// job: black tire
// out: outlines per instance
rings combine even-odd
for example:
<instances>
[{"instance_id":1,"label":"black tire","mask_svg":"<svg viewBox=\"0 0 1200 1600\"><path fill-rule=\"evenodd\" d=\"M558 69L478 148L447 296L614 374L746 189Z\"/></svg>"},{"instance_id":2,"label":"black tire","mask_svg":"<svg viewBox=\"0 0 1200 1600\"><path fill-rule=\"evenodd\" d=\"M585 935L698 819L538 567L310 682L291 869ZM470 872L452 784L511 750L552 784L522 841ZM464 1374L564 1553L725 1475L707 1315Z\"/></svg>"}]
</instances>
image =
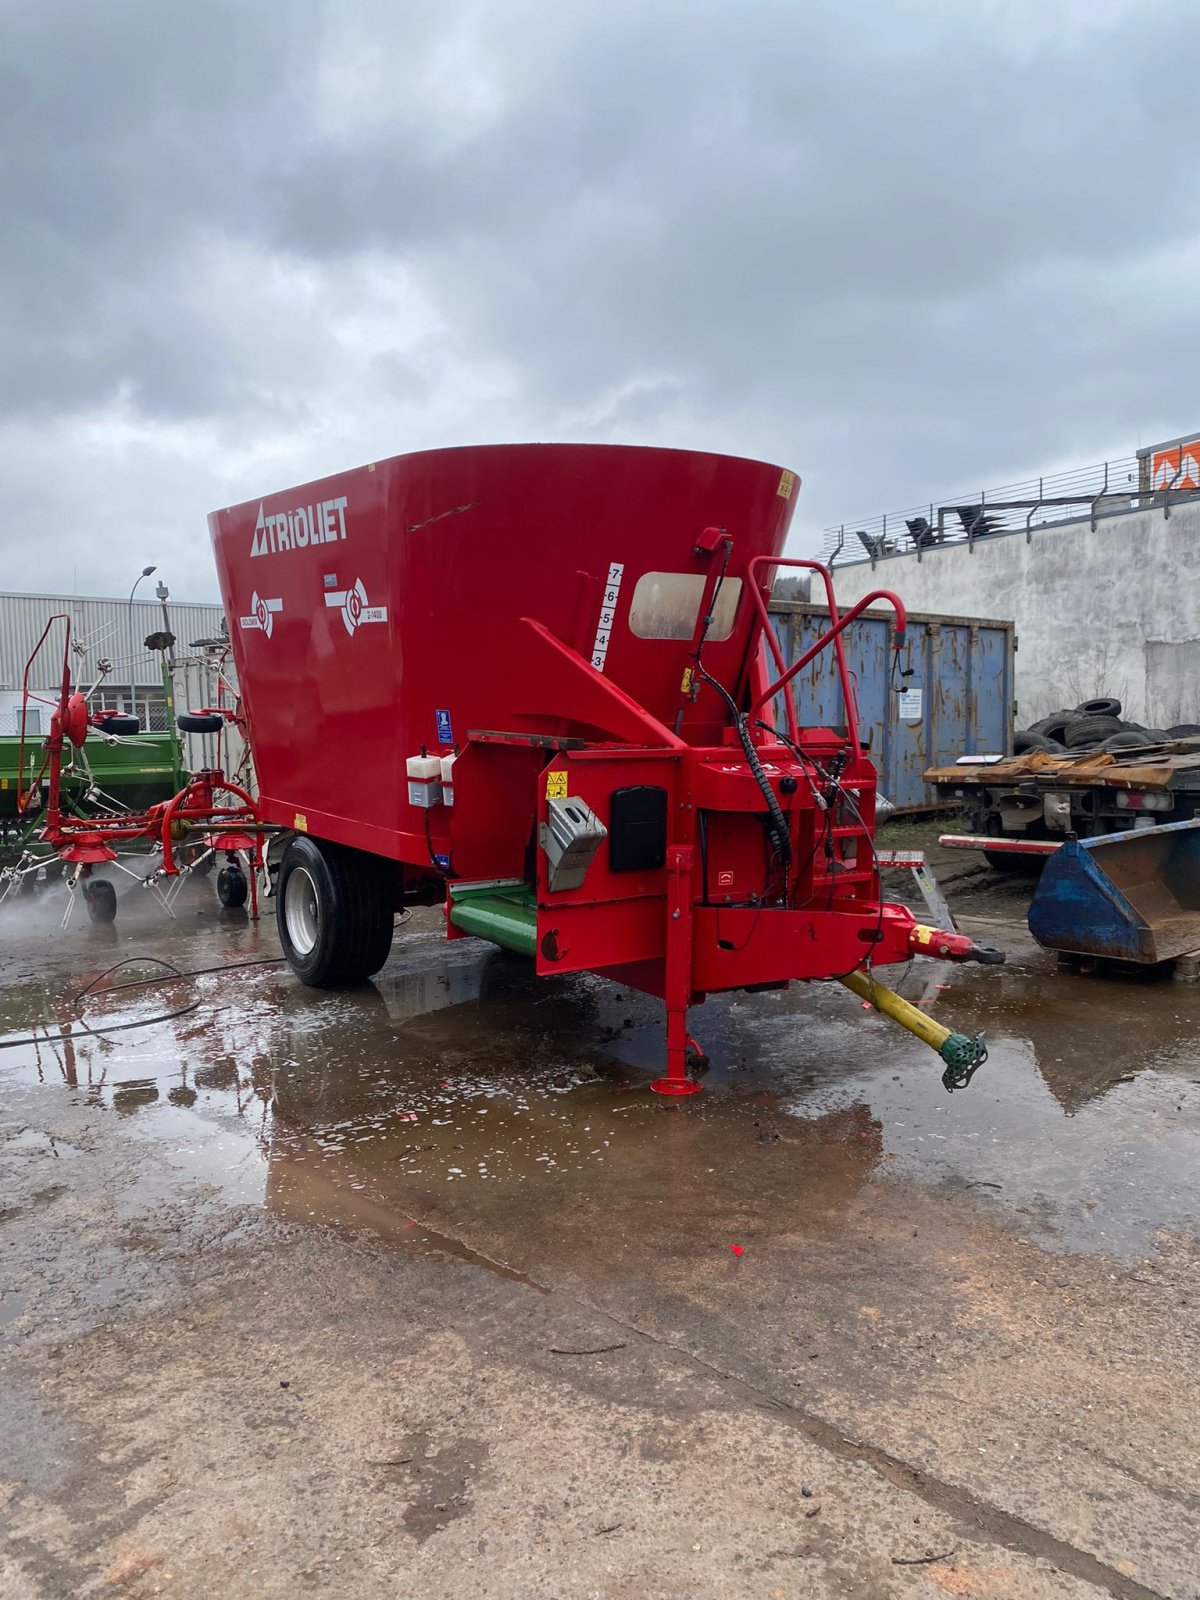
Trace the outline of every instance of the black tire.
<instances>
[{"instance_id":1,"label":"black tire","mask_svg":"<svg viewBox=\"0 0 1200 1600\"><path fill-rule=\"evenodd\" d=\"M1097 748L1108 751L1129 750L1144 747L1153 742L1144 731L1125 730L1116 733L1101 742Z\"/></svg>"},{"instance_id":2,"label":"black tire","mask_svg":"<svg viewBox=\"0 0 1200 1600\"><path fill-rule=\"evenodd\" d=\"M219 870L216 881L217 896L222 906L231 909L242 907L246 902L249 890L248 880L240 865L235 863L228 863Z\"/></svg>"},{"instance_id":3,"label":"black tire","mask_svg":"<svg viewBox=\"0 0 1200 1600\"><path fill-rule=\"evenodd\" d=\"M1014 753L1019 754L1037 750L1049 753L1061 753L1065 747L1054 739L1033 730L1027 730L1015 734L1013 744Z\"/></svg>"},{"instance_id":4,"label":"black tire","mask_svg":"<svg viewBox=\"0 0 1200 1600\"><path fill-rule=\"evenodd\" d=\"M136 716L118 715L100 718L95 725L101 732L116 735L135 735L140 733L140 721Z\"/></svg>"},{"instance_id":5,"label":"black tire","mask_svg":"<svg viewBox=\"0 0 1200 1600\"><path fill-rule=\"evenodd\" d=\"M102 924L110 924L115 920L117 905L115 890L112 883L103 879L88 879L83 882L83 894L89 917L92 922Z\"/></svg>"},{"instance_id":6,"label":"black tire","mask_svg":"<svg viewBox=\"0 0 1200 1600\"><path fill-rule=\"evenodd\" d=\"M996 871L1006 876L1017 877L1030 877L1040 873L1046 858L1039 855L1002 852L985 849L982 853L988 864Z\"/></svg>"},{"instance_id":7,"label":"black tire","mask_svg":"<svg viewBox=\"0 0 1200 1600\"><path fill-rule=\"evenodd\" d=\"M281 861L276 886L277 927L284 955L300 981L313 987L335 987L366 981L383 967L390 951L393 929L393 909L386 863L371 855L299 835L288 846Z\"/></svg>"},{"instance_id":8,"label":"black tire","mask_svg":"<svg viewBox=\"0 0 1200 1600\"><path fill-rule=\"evenodd\" d=\"M196 733L213 733L221 731L224 726L225 719L218 714L181 713L176 716L177 726L181 732Z\"/></svg>"},{"instance_id":9,"label":"black tire","mask_svg":"<svg viewBox=\"0 0 1200 1600\"><path fill-rule=\"evenodd\" d=\"M1031 724L1027 732L1039 734L1060 743L1064 741L1067 727L1078 718L1074 711L1060 710Z\"/></svg>"},{"instance_id":10,"label":"black tire","mask_svg":"<svg viewBox=\"0 0 1200 1600\"><path fill-rule=\"evenodd\" d=\"M1086 701L1075 708L1075 713L1081 717L1093 717L1104 716L1116 718L1120 717L1122 709L1122 702L1116 698L1103 697Z\"/></svg>"},{"instance_id":11,"label":"black tire","mask_svg":"<svg viewBox=\"0 0 1200 1600\"><path fill-rule=\"evenodd\" d=\"M1156 744L1170 742L1171 736L1167 730L1154 728L1141 730L1145 742L1149 744Z\"/></svg>"},{"instance_id":12,"label":"black tire","mask_svg":"<svg viewBox=\"0 0 1200 1600\"><path fill-rule=\"evenodd\" d=\"M1200 724L1183 723L1174 726L1167 730L1171 738L1188 738L1200 736Z\"/></svg>"},{"instance_id":13,"label":"black tire","mask_svg":"<svg viewBox=\"0 0 1200 1600\"><path fill-rule=\"evenodd\" d=\"M1079 750L1097 745L1102 741L1122 731L1121 723L1115 715L1082 715L1066 729L1065 743L1068 749Z\"/></svg>"}]
</instances>

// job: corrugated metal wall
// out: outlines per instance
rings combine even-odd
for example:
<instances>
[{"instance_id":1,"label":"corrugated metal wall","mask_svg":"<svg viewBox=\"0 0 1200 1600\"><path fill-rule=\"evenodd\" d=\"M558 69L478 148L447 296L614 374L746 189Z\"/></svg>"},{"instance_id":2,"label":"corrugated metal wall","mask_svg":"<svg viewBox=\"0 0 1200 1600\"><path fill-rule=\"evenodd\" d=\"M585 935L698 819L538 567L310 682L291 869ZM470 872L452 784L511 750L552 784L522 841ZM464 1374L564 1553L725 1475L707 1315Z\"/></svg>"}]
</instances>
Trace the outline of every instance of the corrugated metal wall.
<instances>
[{"instance_id":1,"label":"corrugated metal wall","mask_svg":"<svg viewBox=\"0 0 1200 1600\"><path fill-rule=\"evenodd\" d=\"M952 762L961 755L1009 751L1013 725L1015 635L1012 622L910 613L901 666L912 675L901 680L904 693L898 696L891 682L893 617L889 610L868 611L845 631L847 664L854 677L864 739L869 735L871 755L880 773L880 790L902 811L918 810L936 803L933 791L921 781L923 772L932 765ZM832 649L822 651L792 683L800 725L840 727L844 722L844 704ZM773 605L772 622L788 664L802 656L828 626L828 613L815 605Z\"/></svg>"},{"instance_id":2,"label":"corrugated metal wall","mask_svg":"<svg viewBox=\"0 0 1200 1600\"><path fill-rule=\"evenodd\" d=\"M230 655L222 662L210 656L178 658L172 674L175 713L232 704L237 687L236 672ZM257 783L252 762L247 759L246 744L237 728L228 723L219 738L221 765L226 774L257 795ZM190 773L217 766L218 738L212 734L182 733L183 764ZM221 687L222 678L226 686L224 694Z\"/></svg>"},{"instance_id":3,"label":"corrugated metal wall","mask_svg":"<svg viewBox=\"0 0 1200 1600\"><path fill-rule=\"evenodd\" d=\"M63 611L72 617L72 639L84 648L74 656L76 682L90 685L96 675L96 663L102 656L113 662L110 683L151 688L161 686L160 657L146 650L142 642L148 634L163 630L163 614L160 602L136 598L131 608L126 600L85 598L76 596L0 593L0 690L20 691L25 665L51 615ZM176 653L187 653L193 640L218 636L225 623L221 606L167 601L170 630L177 637ZM35 688L41 691L57 687L62 665L62 628L58 626L38 656Z\"/></svg>"}]
</instances>

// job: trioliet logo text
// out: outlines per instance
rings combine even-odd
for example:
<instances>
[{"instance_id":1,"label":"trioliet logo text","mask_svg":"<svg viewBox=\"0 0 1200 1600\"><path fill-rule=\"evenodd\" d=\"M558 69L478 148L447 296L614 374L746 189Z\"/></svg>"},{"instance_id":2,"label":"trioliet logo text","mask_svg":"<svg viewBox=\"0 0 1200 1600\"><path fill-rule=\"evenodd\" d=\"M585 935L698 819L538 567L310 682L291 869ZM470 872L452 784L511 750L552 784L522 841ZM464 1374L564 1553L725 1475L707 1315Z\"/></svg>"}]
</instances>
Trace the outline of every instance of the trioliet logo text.
<instances>
[{"instance_id":1,"label":"trioliet logo text","mask_svg":"<svg viewBox=\"0 0 1200 1600\"><path fill-rule=\"evenodd\" d=\"M346 540L346 517L347 497L343 495L291 510L265 514L263 504L260 504L250 555L255 557Z\"/></svg>"}]
</instances>

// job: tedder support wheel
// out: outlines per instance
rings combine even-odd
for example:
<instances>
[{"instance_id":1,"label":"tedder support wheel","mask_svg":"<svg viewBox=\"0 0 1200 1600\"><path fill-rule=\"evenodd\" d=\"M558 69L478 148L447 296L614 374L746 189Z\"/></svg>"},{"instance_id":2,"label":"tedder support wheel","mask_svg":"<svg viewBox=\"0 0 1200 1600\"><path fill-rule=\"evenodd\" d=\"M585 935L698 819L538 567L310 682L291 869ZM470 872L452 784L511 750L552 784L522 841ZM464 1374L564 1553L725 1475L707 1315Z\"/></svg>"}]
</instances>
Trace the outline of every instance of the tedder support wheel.
<instances>
[{"instance_id":1,"label":"tedder support wheel","mask_svg":"<svg viewBox=\"0 0 1200 1600\"><path fill-rule=\"evenodd\" d=\"M299 835L290 842L281 861L276 888L277 926L284 953L295 974L308 986L335 987L363 981L380 971L390 952L394 916L385 864L365 853Z\"/></svg>"},{"instance_id":2,"label":"tedder support wheel","mask_svg":"<svg viewBox=\"0 0 1200 1600\"><path fill-rule=\"evenodd\" d=\"M117 905L115 890L111 882L103 879L88 879L83 883L83 895L90 919L97 923L111 923L115 920Z\"/></svg>"},{"instance_id":3,"label":"tedder support wheel","mask_svg":"<svg viewBox=\"0 0 1200 1600\"><path fill-rule=\"evenodd\" d=\"M240 865L231 862L221 868L217 875L216 888L218 898L222 906L232 909L244 906L248 896L248 880Z\"/></svg>"}]
</instances>

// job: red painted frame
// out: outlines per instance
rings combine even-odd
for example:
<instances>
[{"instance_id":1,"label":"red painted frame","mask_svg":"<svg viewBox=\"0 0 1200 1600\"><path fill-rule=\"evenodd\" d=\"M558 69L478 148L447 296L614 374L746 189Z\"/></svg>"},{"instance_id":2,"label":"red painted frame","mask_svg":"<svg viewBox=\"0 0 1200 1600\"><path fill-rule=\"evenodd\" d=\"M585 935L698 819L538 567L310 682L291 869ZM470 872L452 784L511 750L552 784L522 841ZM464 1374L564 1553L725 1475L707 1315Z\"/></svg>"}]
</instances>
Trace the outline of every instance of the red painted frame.
<instances>
[{"instance_id":1,"label":"red painted frame","mask_svg":"<svg viewBox=\"0 0 1200 1600\"><path fill-rule=\"evenodd\" d=\"M28 689L31 667L58 620L64 623L63 667L59 697L52 714L42 766L28 789L18 788L18 811L27 811L44 775L49 772L45 817L38 836L64 862L89 868L115 860L117 843L156 842L162 850L162 872L175 877L180 871L173 846L182 833L196 831L211 849L244 852L251 857L250 890L252 915L257 915L257 873L262 865L262 826L257 804L249 792L215 769L198 772L171 798L145 810L88 818L64 814L61 803L62 762L67 743L83 746L89 729L103 721L103 716L89 713L82 695L71 693L70 653L71 619L67 613L51 615L26 664L23 680L24 706L37 697ZM24 773L24 732L27 719L23 713L18 774ZM220 712L230 722L241 713L227 708ZM218 795L232 795L233 805L218 805Z\"/></svg>"},{"instance_id":2,"label":"red painted frame","mask_svg":"<svg viewBox=\"0 0 1200 1600\"><path fill-rule=\"evenodd\" d=\"M267 821L399 862L398 899L428 898L430 884L524 879L535 894L538 972L597 971L664 998L667 1014L667 1093L689 1093L687 1007L709 992L767 982L828 979L875 961L907 960L915 920L905 908L882 903L873 841L876 774L863 749L842 634L871 602L886 600L906 626L901 600L881 590L839 614L830 572L815 560L783 558L796 478L777 466L697 453L604 446L481 446L403 456L214 513L209 519ZM666 790L668 824L661 867L615 872L602 845L578 890L552 890L538 829L548 821L547 784L583 799L607 827L615 790L637 783ZM824 584L831 624L798 664L787 667L768 619L769 575L782 566L812 569ZM648 636L629 627L631 599L640 580L656 573L703 575L697 618L685 638ZM847 733L799 728L789 684L822 649L834 650L845 699ZM423 750L446 754L457 746L454 805L423 811L408 801L403 761ZM727 639L706 639L703 623L720 580L740 580L743 592ZM784 848L754 772L761 764L788 837ZM788 741L776 732L770 702L785 692ZM723 684L739 709L736 721L706 675ZM356 611L343 598L355 583L362 592Z\"/></svg>"}]
</instances>

